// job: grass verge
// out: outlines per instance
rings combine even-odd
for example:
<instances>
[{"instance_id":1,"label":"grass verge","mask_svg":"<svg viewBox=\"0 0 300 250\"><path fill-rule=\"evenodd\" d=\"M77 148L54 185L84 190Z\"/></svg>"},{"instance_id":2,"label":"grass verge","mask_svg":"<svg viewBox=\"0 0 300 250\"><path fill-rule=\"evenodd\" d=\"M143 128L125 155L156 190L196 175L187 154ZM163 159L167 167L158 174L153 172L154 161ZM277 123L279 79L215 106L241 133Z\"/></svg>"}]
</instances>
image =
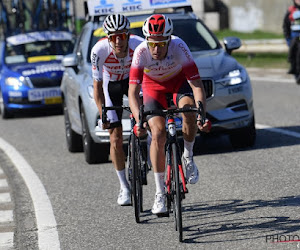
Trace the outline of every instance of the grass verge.
<instances>
[{"instance_id":1,"label":"grass verge","mask_svg":"<svg viewBox=\"0 0 300 250\"><path fill-rule=\"evenodd\" d=\"M232 56L240 63L246 67L270 68L280 68L289 69L289 64L286 57L288 57L287 53L257 53L253 54L241 53L237 50L232 52ZM238 37L242 40L261 39L284 39L283 34L277 33L267 32L258 30L250 33L246 33L229 30L221 30L219 31L215 31L214 33L219 40L223 40L224 36L225 37L233 36Z\"/></svg>"},{"instance_id":2,"label":"grass verge","mask_svg":"<svg viewBox=\"0 0 300 250\"><path fill-rule=\"evenodd\" d=\"M259 30L249 33L240 32L224 29L225 30L215 31L214 33L219 40L221 40L225 37L233 36L238 37L242 40L261 39L284 39L284 38L283 34L274 33L270 32L261 31Z\"/></svg>"},{"instance_id":3,"label":"grass verge","mask_svg":"<svg viewBox=\"0 0 300 250\"><path fill-rule=\"evenodd\" d=\"M289 64L287 60L288 55L285 53L279 54L263 53L249 54L233 52L232 55L239 63L246 67L268 68L282 68L287 69L289 68Z\"/></svg>"}]
</instances>

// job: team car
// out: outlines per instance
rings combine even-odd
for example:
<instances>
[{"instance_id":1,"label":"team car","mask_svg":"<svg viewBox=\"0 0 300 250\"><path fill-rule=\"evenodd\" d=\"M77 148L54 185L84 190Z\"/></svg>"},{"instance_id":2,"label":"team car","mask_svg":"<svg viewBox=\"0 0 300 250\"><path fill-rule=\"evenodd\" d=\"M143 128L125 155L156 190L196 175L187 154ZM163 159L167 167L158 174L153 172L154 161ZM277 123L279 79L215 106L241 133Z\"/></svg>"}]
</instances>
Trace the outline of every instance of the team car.
<instances>
[{"instance_id":1,"label":"team car","mask_svg":"<svg viewBox=\"0 0 300 250\"><path fill-rule=\"evenodd\" d=\"M8 36L0 43L0 110L2 118L8 118L13 117L15 113L26 110L46 108L54 108L61 109L62 105L62 101L60 87L62 77L64 69L61 62L63 56L72 52L74 45L74 37L70 32L64 31L34 31L36 32L21 33L16 35Z\"/></svg>"},{"instance_id":2,"label":"team car","mask_svg":"<svg viewBox=\"0 0 300 250\"><path fill-rule=\"evenodd\" d=\"M240 39L235 37L224 38L224 49L218 40L202 21L196 18L194 14L182 13L166 14L172 20L174 25L173 34L183 39L190 48L205 88L207 101L207 117L212 123L212 134L219 133L228 133L233 147L242 147L251 146L255 143L256 133L251 82L245 68L241 65L230 55L233 50L238 49L241 45ZM88 22L84 27L76 43L73 53L63 58L63 64L65 68L61 87L63 99L65 126L68 149L72 152L84 150L85 158L88 163L95 163L107 160L109 153L109 132L96 126L99 115L93 96L93 83L91 70L90 51L94 44L102 37L106 35L101 27L101 22ZM143 37L141 28L145 20L149 15L128 16L131 23L130 32ZM122 123L123 127L123 137L125 141L130 131L129 115L124 111ZM128 100L124 95L125 106Z\"/></svg>"}]
</instances>

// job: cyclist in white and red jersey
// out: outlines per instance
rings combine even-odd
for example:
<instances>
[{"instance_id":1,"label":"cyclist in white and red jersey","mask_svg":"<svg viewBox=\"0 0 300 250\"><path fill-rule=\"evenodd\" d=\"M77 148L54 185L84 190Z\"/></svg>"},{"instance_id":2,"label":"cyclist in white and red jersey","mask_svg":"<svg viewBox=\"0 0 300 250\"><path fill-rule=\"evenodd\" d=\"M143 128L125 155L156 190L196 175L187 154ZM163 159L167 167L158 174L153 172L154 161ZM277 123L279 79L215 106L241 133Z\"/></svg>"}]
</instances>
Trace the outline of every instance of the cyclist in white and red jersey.
<instances>
[{"instance_id":1,"label":"cyclist in white and red jersey","mask_svg":"<svg viewBox=\"0 0 300 250\"><path fill-rule=\"evenodd\" d=\"M123 94L128 95L129 72L132 60L133 53L135 49L144 39L134 35L130 35L128 31L130 26L128 19L124 16L119 14L108 15L104 21L103 28L105 32L108 36L97 42L92 49L91 54L92 69L94 92L94 98L99 111L100 117L102 117L102 103L106 106L122 106L123 102ZM99 125L104 129L108 129L110 136L110 154L120 182L120 190L117 202L120 205L127 205L131 204L130 190L125 173L125 155L123 149L122 124L121 125L122 112L108 111L107 113L108 123L102 124L100 118Z\"/></svg>"},{"instance_id":2,"label":"cyclist in white and red jersey","mask_svg":"<svg viewBox=\"0 0 300 250\"><path fill-rule=\"evenodd\" d=\"M136 120L139 121L139 93L142 85L143 93L143 100L145 107L145 111L167 108L166 94L169 93L173 94L173 101L179 108L193 106L199 101L201 101L206 111L206 98L204 88L197 68L188 47L183 40L178 37L171 35L173 31L173 26L172 22L168 17L159 14L155 14L146 19L143 28L143 33L147 39L135 49L130 72L129 89L129 102L131 110ZM154 172L156 187L155 201L152 210L152 214L160 214L166 212L164 183L165 161L165 144L166 140L165 117L156 115L147 118L152 135L152 140L150 148L150 157ZM210 123L206 122L202 127L199 121L196 123L196 114L192 113L187 113L182 115L183 119L182 129L184 141L183 163L186 170L186 177L189 183L194 184L198 181L199 177L198 170L193 158L193 147L198 126L201 131L209 133ZM141 129L137 128L137 133L140 134L146 133Z\"/></svg>"}]
</instances>

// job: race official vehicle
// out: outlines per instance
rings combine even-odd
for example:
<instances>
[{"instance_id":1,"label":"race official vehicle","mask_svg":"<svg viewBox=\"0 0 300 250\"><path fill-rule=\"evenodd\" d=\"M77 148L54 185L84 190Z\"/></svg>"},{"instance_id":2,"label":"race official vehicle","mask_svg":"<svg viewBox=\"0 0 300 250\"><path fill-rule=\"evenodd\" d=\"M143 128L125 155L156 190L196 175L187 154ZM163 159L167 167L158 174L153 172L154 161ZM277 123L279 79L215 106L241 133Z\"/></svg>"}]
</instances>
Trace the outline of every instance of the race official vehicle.
<instances>
[{"instance_id":1,"label":"race official vehicle","mask_svg":"<svg viewBox=\"0 0 300 250\"><path fill-rule=\"evenodd\" d=\"M173 20L174 28L174 35L178 36L186 42L190 49L197 66L206 91L207 105L207 117L212 121L212 133L228 133L233 147L242 147L251 146L255 143L256 133L251 82L245 68L241 65L230 55L233 50L238 49L241 45L240 39L233 37L224 39L225 50L217 39L201 20L197 19L193 14L180 12L181 13L164 14ZM73 53L64 57L63 64L66 68L63 78L61 88L63 96L66 136L69 151L74 152L84 149L85 156L87 163L94 163L107 160L109 152L109 132L96 126L99 115L93 96L93 83L90 56L91 48L102 37L106 35L101 27L102 23L88 22L84 27L76 43ZM131 23L130 32L143 37L141 26L149 15L136 15L128 17ZM130 124L129 117L124 112L123 119L123 138L126 139L130 130ZM127 104L127 97L123 101Z\"/></svg>"},{"instance_id":2,"label":"race official vehicle","mask_svg":"<svg viewBox=\"0 0 300 250\"><path fill-rule=\"evenodd\" d=\"M8 118L13 117L14 113L21 111L32 109L49 108L61 108L61 95L60 86L64 68L61 62L63 56L72 52L74 45L74 37L70 32L64 31L34 31L36 32L23 33L6 37L0 44L0 110L2 118Z\"/></svg>"}]
</instances>

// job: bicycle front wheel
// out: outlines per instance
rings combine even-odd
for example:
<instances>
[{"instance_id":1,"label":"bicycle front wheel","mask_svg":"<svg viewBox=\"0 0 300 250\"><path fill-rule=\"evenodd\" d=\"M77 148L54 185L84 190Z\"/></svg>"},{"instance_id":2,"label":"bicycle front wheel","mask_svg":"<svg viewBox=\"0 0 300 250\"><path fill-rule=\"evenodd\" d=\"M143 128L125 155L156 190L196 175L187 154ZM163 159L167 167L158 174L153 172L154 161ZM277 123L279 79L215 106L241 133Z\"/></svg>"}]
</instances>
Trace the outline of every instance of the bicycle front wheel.
<instances>
[{"instance_id":1,"label":"bicycle front wheel","mask_svg":"<svg viewBox=\"0 0 300 250\"><path fill-rule=\"evenodd\" d=\"M182 202L181 193L181 186L179 174L179 168L178 164L179 162L177 157L178 157L177 151L178 152L176 144L172 144L173 165L174 168L173 183L174 200L173 201L174 209L175 225L176 230L178 233L179 241L182 242L183 238L182 219L182 211L181 200Z\"/></svg>"},{"instance_id":2,"label":"bicycle front wheel","mask_svg":"<svg viewBox=\"0 0 300 250\"><path fill-rule=\"evenodd\" d=\"M134 133L131 137L131 155L132 173L131 188L132 192L134 209L135 213L135 219L137 223L140 223L140 212L142 212L142 193L141 172L141 167L140 165L141 163L139 159L139 155L138 151L139 151L137 143L137 139Z\"/></svg>"}]
</instances>

